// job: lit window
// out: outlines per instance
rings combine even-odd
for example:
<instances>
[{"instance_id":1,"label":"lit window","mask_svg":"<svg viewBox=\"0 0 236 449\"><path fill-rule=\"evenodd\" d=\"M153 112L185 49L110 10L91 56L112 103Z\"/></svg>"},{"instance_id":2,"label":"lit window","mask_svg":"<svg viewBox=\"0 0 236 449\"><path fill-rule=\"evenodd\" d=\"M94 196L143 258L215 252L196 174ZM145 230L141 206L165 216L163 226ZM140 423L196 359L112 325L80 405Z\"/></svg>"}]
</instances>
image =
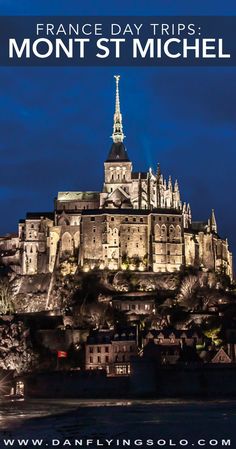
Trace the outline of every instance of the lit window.
<instances>
[{"instance_id":1,"label":"lit window","mask_svg":"<svg viewBox=\"0 0 236 449\"><path fill-rule=\"evenodd\" d=\"M24 383L21 381L17 381L16 384L16 395L20 396L24 396Z\"/></svg>"},{"instance_id":2,"label":"lit window","mask_svg":"<svg viewBox=\"0 0 236 449\"><path fill-rule=\"evenodd\" d=\"M127 374L128 372L127 365L117 365L116 368L116 374L121 375Z\"/></svg>"}]
</instances>

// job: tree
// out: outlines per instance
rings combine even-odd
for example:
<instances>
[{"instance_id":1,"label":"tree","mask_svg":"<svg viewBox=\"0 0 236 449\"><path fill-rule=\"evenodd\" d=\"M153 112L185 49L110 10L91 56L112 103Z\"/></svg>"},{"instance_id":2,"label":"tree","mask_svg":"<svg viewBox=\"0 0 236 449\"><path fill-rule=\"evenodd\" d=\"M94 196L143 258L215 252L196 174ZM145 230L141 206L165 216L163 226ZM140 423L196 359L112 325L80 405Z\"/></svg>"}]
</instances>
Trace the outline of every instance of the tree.
<instances>
[{"instance_id":1,"label":"tree","mask_svg":"<svg viewBox=\"0 0 236 449\"><path fill-rule=\"evenodd\" d=\"M178 296L178 302L180 306L187 310L191 310L192 311L196 309L199 305L196 295L197 291L199 288L199 282L198 277L193 275L190 275L183 279L180 289L180 292Z\"/></svg>"},{"instance_id":2,"label":"tree","mask_svg":"<svg viewBox=\"0 0 236 449\"><path fill-rule=\"evenodd\" d=\"M23 322L17 322L10 316L9 319L4 321L4 325L1 326L0 333L0 369L6 370L10 370L14 371L19 374L30 371L36 367L38 363L38 354L34 352L31 341L29 333L29 329L26 329Z\"/></svg>"},{"instance_id":3,"label":"tree","mask_svg":"<svg viewBox=\"0 0 236 449\"><path fill-rule=\"evenodd\" d=\"M222 328L222 324L220 318L218 317L213 317L204 322L202 327L204 335L209 339L210 339L215 346L217 346L221 345L222 341L219 336Z\"/></svg>"},{"instance_id":4,"label":"tree","mask_svg":"<svg viewBox=\"0 0 236 449\"><path fill-rule=\"evenodd\" d=\"M0 314L4 315L14 313L13 293L12 290L11 286L7 278L2 280L0 280Z\"/></svg>"}]
</instances>

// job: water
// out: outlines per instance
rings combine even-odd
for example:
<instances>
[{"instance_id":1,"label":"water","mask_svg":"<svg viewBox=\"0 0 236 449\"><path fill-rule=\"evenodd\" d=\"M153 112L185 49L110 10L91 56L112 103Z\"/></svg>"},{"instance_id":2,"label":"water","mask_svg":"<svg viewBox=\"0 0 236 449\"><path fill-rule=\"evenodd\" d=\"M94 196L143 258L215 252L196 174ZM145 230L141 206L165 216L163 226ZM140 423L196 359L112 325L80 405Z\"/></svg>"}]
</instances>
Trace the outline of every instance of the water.
<instances>
[{"instance_id":1,"label":"water","mask_svg":"<svg viewBox=\"0 0 236 449\"><path fill-rule=\"evenodd\" d=\"M107 447L106 439L113 439L109 447L152 447L146 444L147 439L153 440L153 447L202 447L206 448L215 447L229 447L236 448L236 401L210 401L154 400L34 400L7 402L0 403L0 448L4 448L4 438L28 438L27 448L33 447L32 439L43 438L43 446L53 447L52 440L56 440L55 447L74 447L75 440L79 439L82 446L76 446L95 448L102 446ZM123 439L130 440L130 446L123 446ZM225 446L222 440L231 440L229 445ZM20 447L16 439L13 447ZM197 444L201 438L202 445ZM88 444L86 440L93 440ZM140 443L134 443L138 439Z\"/></svg>"}]
</instances>

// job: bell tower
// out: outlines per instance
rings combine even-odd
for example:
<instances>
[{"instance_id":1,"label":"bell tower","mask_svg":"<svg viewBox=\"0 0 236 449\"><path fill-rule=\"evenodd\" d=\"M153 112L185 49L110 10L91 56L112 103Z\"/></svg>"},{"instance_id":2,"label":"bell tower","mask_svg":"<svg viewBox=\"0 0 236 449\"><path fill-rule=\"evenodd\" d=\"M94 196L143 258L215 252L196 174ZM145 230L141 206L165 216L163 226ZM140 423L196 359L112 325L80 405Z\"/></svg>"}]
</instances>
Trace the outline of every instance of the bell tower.
<instances>
[{"instance_id":1,"label":"bell tower","mask_svg":"<svg viewBox=\"0 0 236 449\"><path fill-rule=\"evenodd\" d=\"M108 198L115 195L113 193L119 189L119 197L122 197L123 193L126 200L126 205L130 194L132 166L132 164L128 156L127 150L123 142L125 136L123 131L122 116L120 108L120 100L119 87L120 75L115 75L116 88L115 95L115 110L113 122L112 144L107 158L104 164L104 169L105 175L103 191L104 195L106 193Z\"/></svg>"}]
</instances>

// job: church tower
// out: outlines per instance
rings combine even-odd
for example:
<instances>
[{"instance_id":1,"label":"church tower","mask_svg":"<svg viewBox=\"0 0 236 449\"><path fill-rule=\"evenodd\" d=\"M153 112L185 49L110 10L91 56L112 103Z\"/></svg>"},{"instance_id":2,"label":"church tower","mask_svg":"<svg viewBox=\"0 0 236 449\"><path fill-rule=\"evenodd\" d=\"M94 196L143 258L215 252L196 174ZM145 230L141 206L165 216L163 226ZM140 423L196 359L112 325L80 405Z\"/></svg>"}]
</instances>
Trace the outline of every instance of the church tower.
<instances>
[{"instance_id":1,"label":"church tower","mask_svg":"<svg viewBox=\"0 0 236 449\"><path fill-rule=\"evenodd\" d=\"M123 141L125 137L123 130L122 117L120 106L119 85L120 75L116 75L114 76L116 83L115 106L113 129L112 137L113 142L107 158L104 164L105 180L101 197L101 207L112 208L120 207L123 208L127 208L131 207L130 197L130 193L132 182L131 178L132 168L132 164L129 159L127 151Z\"/></svg>"}]
</instances>

